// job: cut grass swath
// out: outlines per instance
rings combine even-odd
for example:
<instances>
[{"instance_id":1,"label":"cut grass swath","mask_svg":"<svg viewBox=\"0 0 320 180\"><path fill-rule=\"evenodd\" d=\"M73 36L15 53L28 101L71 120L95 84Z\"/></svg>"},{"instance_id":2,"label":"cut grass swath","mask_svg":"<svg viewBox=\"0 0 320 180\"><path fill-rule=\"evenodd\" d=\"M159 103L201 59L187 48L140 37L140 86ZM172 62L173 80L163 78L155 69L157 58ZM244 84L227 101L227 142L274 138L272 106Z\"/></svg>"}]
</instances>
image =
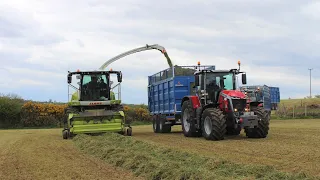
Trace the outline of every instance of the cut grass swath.
<instances>
[{"instance_id":1,"label":"cut grass swath","mask_svg":"<svg viewBox=\"0 0 320 180\"><path fill-rule=\"evenodd\" d=\"M199 179L203 180L208 179L312 179L303 174L293 174L280 172L269 166L257 166L232 163L219 158L208 158L197 154L193 154L151 144L128 137L123 136L113 133L107 133L101 136L78 135L73 140L78 147L85 152L100 158L113 165L131 170L138 176L143 176L149 179ZM232 152L232 148L226 150ZM239 154L239 158L241 158L241 154Z\"/></svg>"}]
</instances>

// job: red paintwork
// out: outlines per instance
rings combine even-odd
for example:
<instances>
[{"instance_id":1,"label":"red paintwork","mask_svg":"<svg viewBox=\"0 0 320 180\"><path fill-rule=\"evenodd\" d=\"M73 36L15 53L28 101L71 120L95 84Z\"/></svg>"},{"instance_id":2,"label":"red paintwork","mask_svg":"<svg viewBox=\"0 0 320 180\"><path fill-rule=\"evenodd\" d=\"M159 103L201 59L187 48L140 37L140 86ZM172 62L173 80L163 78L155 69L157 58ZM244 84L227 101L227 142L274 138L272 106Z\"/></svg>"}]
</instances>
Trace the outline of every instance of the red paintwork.
<instances>
[{"instance_id":1,"label":"red paintwork","mask_svg":"<svg viewBox=\"0 0 320 180\"><path fill-rule=\"evenodd\" d=\"M224 90L221 92L229 96L235 96L233 97L244 98L242 99L246 98L246 96L243 92L236 90Z\"/></svg>"},{"instance_id":2,"label":"red paintwork","mask_svg":"<svg viewBox=\"0 0 320 180\"><path fill-rule=\"evenodd\" d=\"M240 98L245 99L246 97L246 95L240 91L236 90L224 90L220 93L223 93L227 95L227 96L231 96ZM228 101L223 99L225 98L224 97L220 95L219 98L218 103L220 103L219 108L222 110L226 112L230 112L232 110L228 108Z\"/></svg>"},{"instance_id":3,"label":"red paintwork","mask_svg":"<svg viewBox=\"0 0 320 180\"><path fill-rule=\"evenodd\" d=\"M263 105L261 102L258 106L258 107L262 107Z\"/></svg>"},{"instance_id":4,"label":"red paintwork","mask_svg":"<svg viewBox=\"0 0 320 180\"><path fill-rule=\"evenodd\" d=\"M190 98L192 102L193 108L195 108L195 109L201 106L198 96L189 96L189 98Z\"/></svg>"}]
</instances>

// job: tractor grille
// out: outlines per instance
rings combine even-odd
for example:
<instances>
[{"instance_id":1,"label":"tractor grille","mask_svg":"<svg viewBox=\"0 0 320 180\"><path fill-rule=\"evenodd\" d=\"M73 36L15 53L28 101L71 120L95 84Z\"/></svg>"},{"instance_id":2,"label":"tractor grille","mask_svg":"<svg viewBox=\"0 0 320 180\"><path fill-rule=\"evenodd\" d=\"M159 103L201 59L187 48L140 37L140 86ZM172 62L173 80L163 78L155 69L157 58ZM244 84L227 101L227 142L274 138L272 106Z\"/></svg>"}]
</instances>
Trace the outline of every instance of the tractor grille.
<instances>
[{"instance_id":1,"label":"tractor grille","mask_svg":"<svg viewBox=\"0 0 320 180\"><path fill-rule=\"evenodd\" d=\"M244 110L246 106L246 101L248 100L244 99L233 99L232 102L234 110L235 108L239 110L237 111L244 111Z\"/></svg>"}]
</instances>

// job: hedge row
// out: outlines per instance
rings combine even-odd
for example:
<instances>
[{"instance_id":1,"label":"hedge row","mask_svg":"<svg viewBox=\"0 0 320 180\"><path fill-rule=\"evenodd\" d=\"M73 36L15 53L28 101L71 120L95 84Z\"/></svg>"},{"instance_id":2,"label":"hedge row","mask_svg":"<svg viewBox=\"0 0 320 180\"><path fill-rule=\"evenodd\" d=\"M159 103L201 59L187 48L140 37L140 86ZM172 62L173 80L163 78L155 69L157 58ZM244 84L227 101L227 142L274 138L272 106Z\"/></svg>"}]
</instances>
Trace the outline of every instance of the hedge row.
<instances>
[{"instance_id":1,"label":"hedge row","mask_svg":"<svg viewBox=\"0 0 320 180\"><path fill-rule=\"evenodd\" d=\"M39 103L30 101L26 102L21 98L4 96L0 96L0 128L17 127L62 127L63 125L64 109L68 106L65 104L43 103ZM149 115L148 109L144 106L128 106L124 105L124 111L126 115L127 121L131 122L131 123L139 121L140 122L150 122L151 118Z\"/></svg>"}]
</instances>

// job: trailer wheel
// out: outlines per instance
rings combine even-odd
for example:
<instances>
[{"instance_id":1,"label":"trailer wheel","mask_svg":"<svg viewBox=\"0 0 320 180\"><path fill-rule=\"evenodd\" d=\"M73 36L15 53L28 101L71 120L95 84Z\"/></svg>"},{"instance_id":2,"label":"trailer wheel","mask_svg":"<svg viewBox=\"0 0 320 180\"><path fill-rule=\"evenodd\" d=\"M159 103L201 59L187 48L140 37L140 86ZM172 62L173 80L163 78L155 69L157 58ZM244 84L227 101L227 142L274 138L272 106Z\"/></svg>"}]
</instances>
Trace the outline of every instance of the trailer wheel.
<instances>
[{"instance_id":1,"label":"trailer wheel","mask_svg":"<svg viewBox=\"0 0 320 180\"><path fill-rule=\"evenodd\" d=\"M153 129L154 133L159 133L159 126L160 122L159 124L159 119L157 115L154 115L153 118Z\"/></svg>"},{"instance_id":2,"label":"trailer wheel","mask_svg":"<svg viewBox=\"0 0 320 180\"><path fill-rule=\"evenodd\" d=\"M227 130L226 129L227 126L226 121L226 117L224 116L222 111L216 108L207 108L209 109L205 109L203 113L201 123L202 121L202 127L203 137L208 140L213 140L217 141L219 140L223 140Z\"/></svg>"},{"instance_id":3,"label":"trailer wheel","mask_svg":"<svg viewBox=\"0 0 320 180\"><path fill-rule=\"evenodd\" d=\"M259 120L258 125L257 127L253 128L246 128L245 131L247 137L252 138L266 138L268 134L269 129L270 113L267 111L262 107L257 107L255 111L255 113L258 117Z\"/></svg>"},{"instance_id":4,"label":"trailer wheel","mask_svg":"<svg viewBox=\"0 0 320 180\"><path fill-rule=\"evenodd\" d=\"M188 100L184 102L182 106L182 115L181 113L182 120L181 125L182 123L182 128L184 135L184 136L189 137L198 137L198 135L195 122L195 114L193 110L192 104L190 100Z\"/></svg>"},{"instance_id":5,"label":"trailer wheel","mask_svg":"<svg viewBox=\"0 0 320 180\"><path fill-rule=\"evenodd\" d=\"M167 116L163 115L161 117L160 115L159 126L159 132L163 133L167 133L171 132L171 125L169 124L165 124L166 122L166 117Z\"/></svg>"}]
</instances>

